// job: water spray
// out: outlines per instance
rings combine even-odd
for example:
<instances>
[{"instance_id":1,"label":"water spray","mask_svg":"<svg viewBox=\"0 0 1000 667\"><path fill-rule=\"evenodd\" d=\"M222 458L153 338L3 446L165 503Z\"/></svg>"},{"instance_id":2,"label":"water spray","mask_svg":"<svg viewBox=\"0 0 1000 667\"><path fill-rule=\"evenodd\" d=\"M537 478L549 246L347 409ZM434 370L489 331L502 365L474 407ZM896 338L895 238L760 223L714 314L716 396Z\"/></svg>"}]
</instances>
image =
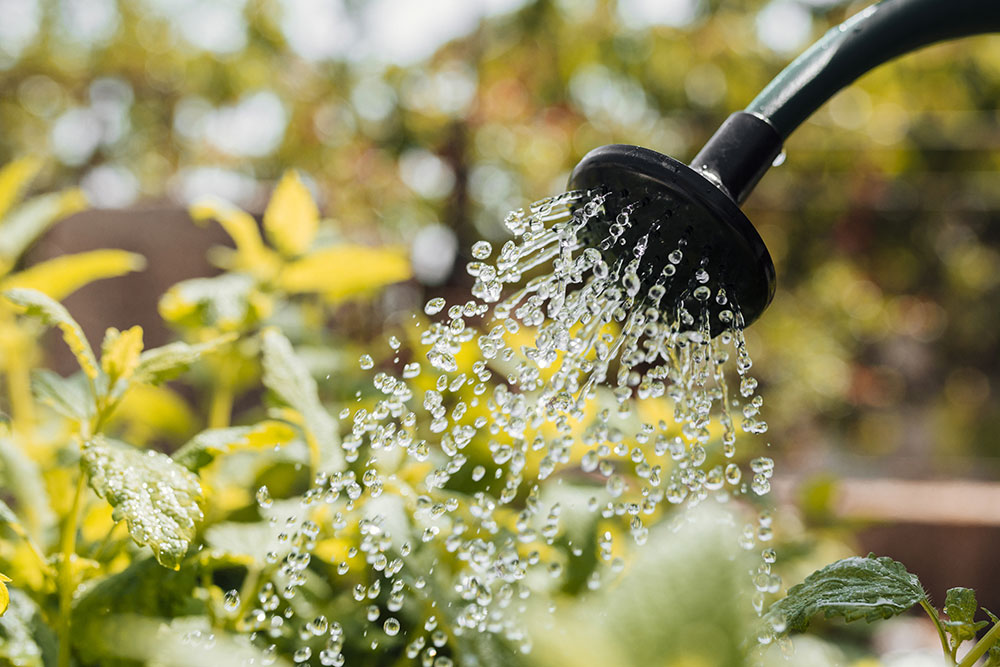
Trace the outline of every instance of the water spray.
<instances>
[{"instance_id":1,"label":"water spray","mask_svg":"<svg viewBox=\"0 0 1000 667\"><path fill-rule=\"evenodd\" d=\"M833 95L869 71L890 60L939 41L1000 31L1000 3L995 0L882 0L835 27L785 68L745 109L730 116L688 165L652 150L632 145L606 145L589 152L572 171L568 188L606 192L605 211L616 211L630 206L630 225L611 247L601 248L609 264L648 234L650 238L638 276L645 284L664 283L668 300L686 300L690 285L682 280L662 281L661 273L678 242L691 248L677 268L677 275L694 275L694 262L708 263L710 273L739 304L744 326L754 322L768 306L775 292L775 269L767 249L751 222L739 208L782 150L782 144L793 131ZM710 302L711 328L714 335L725 328L719 318L728 305ZM589 238L605 237L615 214L597 217Z\"/></svg>"}]
</instances>

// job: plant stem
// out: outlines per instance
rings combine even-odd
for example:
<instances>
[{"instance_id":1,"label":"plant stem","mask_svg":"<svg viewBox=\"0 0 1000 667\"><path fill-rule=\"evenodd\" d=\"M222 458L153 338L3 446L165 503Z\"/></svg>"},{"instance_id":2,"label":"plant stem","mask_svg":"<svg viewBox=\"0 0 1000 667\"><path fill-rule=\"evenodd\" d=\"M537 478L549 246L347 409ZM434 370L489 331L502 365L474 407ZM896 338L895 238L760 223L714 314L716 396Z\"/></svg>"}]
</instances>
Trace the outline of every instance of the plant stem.
<instances>
[{"instance_id":1,"label":"plant stem","mask_svg":"<svg viewBox=\"0 0 1000 667\"><path fill-rule=\"evenodd\" d=\"M208 428L224 428L230 426L234 398L232 373L227 362L220 370L218 381L214 384L208 418Z\"/></svg>"},{"instance_id":2,"label":"plant stem","mask_svg":"<svg viewBox=\"0 0 1000 667\"><path fill-rule=\"evenodd\" d=\"M994 645L1000 640L1000 623L995 623L990 629L972 648L963 658L958 664L959 667L970 667Z\"/></svg>"},{"instance_id":3,"label":"plant stem","mask_svg":"<svg viewBox=\"0 0 1000 667\"><path fill-rule=\"evenodd\" d=\"M947 657L948 665L955 665L955 656L949 645L945 631L936 610L925 599L920 601L921 606L934 623L938 633L944 653Z\"/></svg>"},{"instance_id":4,"label":"plant stem","mask_svg":"<svg viewBox=\"0 0 1000 667\"><path fill-rule=\"evenodd\" d=\"M85 473L81 470L78 478L70 511L63 525L61 540L61 550L62 558L58 584L59 596L60 624L58 662L58 667L70 667L70 641L72 598L75 587L75 579L73 571L76 548L76 538L80 509L85 483Z\"/></svg>"}]
</instances>

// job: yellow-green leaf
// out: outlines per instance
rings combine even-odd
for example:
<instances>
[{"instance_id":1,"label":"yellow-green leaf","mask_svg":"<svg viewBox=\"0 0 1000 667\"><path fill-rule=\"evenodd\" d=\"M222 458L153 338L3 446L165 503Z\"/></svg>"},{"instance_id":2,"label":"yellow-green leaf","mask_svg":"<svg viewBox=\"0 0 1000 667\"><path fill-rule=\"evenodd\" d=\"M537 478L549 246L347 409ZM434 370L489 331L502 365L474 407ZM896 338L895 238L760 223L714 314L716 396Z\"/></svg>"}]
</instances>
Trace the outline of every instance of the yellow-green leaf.
<instances>
[{"instance_id":1,"label":"yellow-green leaf","mask_svg":"<svg viewBox=\"0 0 1000 667\"><path fill-rule=\"evenodd\" d=\"M206 200L194 204L190 209L190 215L196 221L217 220L236 245L237 251L234 265L226 268L246 271L254 274L269 277L276 271L279 261L275 253L265 246L259 232L257 222L249 214L222 200Z\"/></svg>"},{"instance_id":2,"label":"yellow-green leaf","mask_svg":"<svg viewBox=\"0 0 1000 667\"><path fill-rule=\"evenodd\" d=\"M143 329L139 326L134 326L124 332L120 332L115 328L107 329L102 347L101 366L112 384L119 380L127 381L138 365L143 346Z\"/></svg>"},{"instance_id":3,"label":"yellow-green leaf","mask_svg":"<svg viewBox=\"0 0 1000 667\"><path fill-rule=\"evenodd\" d=\"M319 213L311 194L293 169L285 172L275 189L264 214L263 222L266 234L273 246L286 256L298 256L305 252L316 236L319 220Z\"/></svg>"},{"instance_id":4,"label":"yellow-green leaf","mask_svg":"<svg viewBox=\"0 0 1000 667\"><path fill-rule=\"evenodd\" d=\"M42 262L10 276L0 282L0 289L21 288L35 289L56 300L61 300L81 287L96 280L120 276L133 271L143 270L146 260L140 255L120 250L104 249L61 256Z\"/></svg>"},{"instance_id":5,"label":"yellow-green leaf","mask_svg":"<svg viewBox=\"0 0 1000 667\"><path fill-rule=\"evenodd\" d=\"M112 505L114 521L126 519L130 535L138 544L150 546L159 564L176 569L187 552L203 519L201 507L203 493L197 476L162 453L149 450L139 450L124 443L116 443L97 435L83 444L82 451L82 463L92 489Z\"/></svg>"},{"instance_id":6,"label":"yellow-green leaf","mask_svg":"<svg viewBox=\"0 0 1000 667\"><path fill-rule=\"evenodd\" d=\"M7 214L0 224L0 273L6 273L25 249L52 224L86 207L87 201L82 192L76 189L47 194L32 198Z\"/></svg>"},{"instance_id":7,"label":"yellow-green leaf","mask_svg":"<svg viewBox=\"0 0 1000 667\"><path fill-rule=\"evenodd\" d=\"M401 249L374 248L356 245L340 245L319 250L287 265L279 277L278 284L285 291L293 293L305 292L320 293L333 301L360 294L408 279L411 275L411 268L405 252Z\"/></svg>"},{"instance_id":8,"label":"yellow-green leaf","mask_svg":"<svg viewBox=\"0 0 1000 667\"><path fill-rule=\"evenodd\" d=\"M143 352L140 356L139 363L134 372L133 379L136 383L156 384L171 378L184 371L203 354L236 339L235 334L227 334L203 343L191 345L183 342L176 342Z\"/></svg>"},{"instance_id":9,"label":"yellow-green leaf","mask_svg":"<svg viewBox=\"0 0 1000 667\"><path fill-rule=\"evenodd\" d=\"M308 444L315 457L314 463L326 472L343 470L345 461L335 419L326 411L319 399L317 383L301 360L297 357L289 340L276 329L266 329L261 333L264 372L263 383L284 402L299 412L303 417Z\"/></svg>"},{"instance_id":10,"label":"yellow-green leaf","mask_svg":"<svg viewBox=\"0 0 1000 667\"><path fill-rule=\"evenodd\" d=\"M172 455L174 461L195 472L212 462L217 456L241 449L250 449L271 448L285 444L295 438L295 432L288 424L270 419L251 426L211 429L201 432Z\"/></svg>"},{"instance_id":11,"label":"yellow-green leaf","mask_svg":"<svg viewBox=\"0 0 1000 667\"><path fill-rule=\"evenodd\" d=\"M9 593L6 584L11 582L12 580L1 573L0 574L0 616L2 616L6 611L9 605Z\"/></svg>"},{"instance_id":12,"label":"yellow-green leaf","mask_svg":"<svg viewBox=\"0 0 1000 667\"><path fill-rule=\"evenodd\" d=\"M31 316L37 317L48 326L57 326L60 330L64 340L76 358L82 370L92 380L96 379L98 372L97 360L79 325L62 305L39 291L30 289L16 288L3 291L4 296Z\"/></svg>"},{"instance_id":13,"label":"yellow-green leaf","mask_svg":"<svg viewBox=\"0 0 1000 667\"><path fill-rule=\"evenodd\" d=\"M3 167L0 171L0 219L4 216L21 196L29 183L34 179L42 165L42 161L35 156L28 156L13 161Z\"/></svg>"}]
</instances>

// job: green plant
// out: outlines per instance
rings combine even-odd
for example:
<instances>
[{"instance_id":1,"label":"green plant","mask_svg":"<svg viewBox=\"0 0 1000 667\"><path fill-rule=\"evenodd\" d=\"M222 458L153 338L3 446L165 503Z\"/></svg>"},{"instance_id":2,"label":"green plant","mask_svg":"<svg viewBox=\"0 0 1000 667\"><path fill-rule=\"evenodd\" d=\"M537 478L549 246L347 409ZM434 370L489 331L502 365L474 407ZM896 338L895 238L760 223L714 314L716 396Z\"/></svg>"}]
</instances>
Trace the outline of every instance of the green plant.
<instances>
[{"instance_id":1,"label":"green plant","mask_svg":"<svg viewBox=\"0 0 1000 667\"><path fill-rule=\"evenodd\" d=\"M822 612L827 618L841 617L847 621L863 620L870 622L895 616L919 604L935 624L948 665L970 667L988 653L986 665L992 667L1000 665L1000 618L984 608L989 620L975 621L978 609L975 593L972 589L957 587L948 590L943 610L948 620L942 620L916 576L906 570L905 566L887 557L876 557L872 554L866 557L851 557L839 560L812 573L802 582L792 587L786 596L772 605L764 617L765 635L769 640L792 631L805 631L813 616ZM959 660L958 649L966 642L976 639L977 633L989 625L989 629Z\"/></svg>"}]
</instances>

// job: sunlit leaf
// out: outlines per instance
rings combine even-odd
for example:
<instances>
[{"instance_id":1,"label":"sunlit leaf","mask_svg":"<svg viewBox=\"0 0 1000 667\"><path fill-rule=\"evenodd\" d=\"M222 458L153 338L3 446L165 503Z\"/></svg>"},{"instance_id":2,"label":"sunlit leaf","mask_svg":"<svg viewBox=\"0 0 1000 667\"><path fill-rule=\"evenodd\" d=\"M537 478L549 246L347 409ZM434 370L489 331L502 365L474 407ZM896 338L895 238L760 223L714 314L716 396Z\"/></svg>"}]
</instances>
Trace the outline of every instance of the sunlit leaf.
<instances>
[{"instance_id":1,"label":"sunlit leaf","mask_svg":"<svg viewBox=\"0 0 1000 667\"><path fill-rule=\"evenodd\" d=\"M94 354L80 327L63 306L49 297L33 289L9 289L3 293L6 298L22 308L28 315L37 317L46 325L59 327L64 340L76 358L82 370L92 380L98 376L98 365Z\"/></svg>"},{"instance_id":2,"label":"sunlit leaf","mask_svg":"<svg viewBox=\"0 0 1000 667\"><path fill-rule=\"evenodd\" d=\"M76 422L83 422L90 418L93 410L93 398L89 392L89 388L84 378L80 374L66 378L46 369L34 369L31 375L31 384L32 392L38 400L48 405L64 416Z\"/></svg>"},{"instance_id":3,"label":"sunlit leaf","mask_svg":"<svg viewBox=\"0 0 1000 667\"><path fill-rule=\"evenodd\" d=\"M296 357L291 344L285 336L275 329L268 329L261 333L263 354L264 384L284 402L299 412L303 417L310 445L319 451L322 459L321 464L325 470L343 470L344 459L337 430L337 424L319 401L317 384L302 361Z\"/></svg>"},{"instance_id":4,"label":"sunlit leaf","mask_svg":"<svg viewBox=\"0 0 1000 667\"><path fill-rule=\"evenodd\" d=\"M114 328L109 328L106 332L102 347L101 366L111 382L123 381L127 382L139 364L140 357L143 347L143 329L139 326L134 326L124 332L120 332Z\"/></svg>"},{"instance_id":5,"label":"sunlit leaf","mask_svg":"<svg viewBox=\"0 0 1000 667\"><path fill-rule=\"evenodd\" d=\"M203 499L202 489L196 475L159 452L138 450L126 444L110 441L101 436L97 436L84 443L82 450L82 460L90 485L98 495L106 499L115 509L113 517L116 521L126 519L131 537L139 544L150 546L159 563L176 569L188 550L203 516L200 505Z\"/></svg>"},{"instance_id":6,"label":"sunlit leaf","mask_svg":"<svg viewBox=\"0 0 1000 667\"><path fill-rule=\"evenodd\" d=\"M236 522L225 522L211 525L205 532L204 538L210 552L233 557L246 563L265 563L269 552L279 554L288 550L288 545L279 541L276 532L265 522L250 523Z\"/></svg>"},{"instance_id":7,"label":"sunlit leaf","mask_svg":"<svg viewBox=\"0 0 1000 667\"><path fill-rule=\"evenodd\" d=\"M279 421L267 420L251 426L247 426L212 429L201 432L172 455L174 461L193 471L197 471L209 464L218 456L241 449L252 449L271 448L285 444L295 437L295 431L288 425Z\"/></svg>"},{"instance_id":8,"label":"sunlit leaf","mask_svg":"<svg viewBox=\"0 0 1000 667\"><path fill-rule=\"evenodd\" d=\"M398 249L383 249L357 245L339 245L319 250L287 265L278 277L278 286L289 293L319 293L332 300L336 300L360 294L408 279L411 275L410 265L405 253Z\"/></svg>"},{"instance_id":9,"label":"sunlit leaf","mask_svg":"<svg viewBox=\"0 0 1000 667\"><path fill-rule=\"evenodd\" d=\"M870 555L866 557L851 557L837 561L811 574L801 583L791 588L786 597L773 604L766 615L770 621L797 631L805 630L811 618L820 611L827 617L841 617L848 621L885 619L899 614L925 599L926 595L917 577L907 571L903 565L889 558Z\"/></svg>"},{"instance_id":10,"label":"sunlit leaf","mask_svg":"<svg viewBox=\"0 0 1000 667\"><path fill-rule=\"evenodd\" d=\"M314 239L317 231L319 220L319 213L311 194L294 170L288 170L283 176L276 187L265 211L263 221L265 231L272 245L286 256L297 256L306 251Z\"/></svg>"},{"instance_id":11,"label":"sunlit leaf","mask_svg":"<svg viewBox=\"0 0 1000 667\"><path fill-rule=\"evenodd\" d=\"M47 194L35 197L10 212L0 224L0 262L9 268L24 251L47 229L55 222L85 208L88 202L80 190L70 190L64 192Z\"/></svg>"},{"instance_id":12,"label":"sunlit leaf","mask_svg":"<svg viewBox=\"0 0 1000 667\"><path fill-rule=\"evenodd\" d=\"M12 161L0 169L0 220L8 212L15 202L20 199L27 187L37 174L42 165L42 161L33 155Z\"/></svg>"},{"instance_id":13,"label":"sunlit leaf","mask_svg":"<svg viewBox=\"0 0 1000 667\"><path fill-rule=\"evenodd\" d=\"M273 274L280 260L275 253L264 245L256 222L252 216L225 201L214 199L196 202L190 209L190 215L195 221L216 220L233 240L237 250L235 265L227 268L246 271L253 274L267 277Z\"/></svg>"},{"instance_id":14,"label":"sunlit leaf","mask_svg":"<svg viewBox=\"0 0 1000 667\"><path fill-rule=\"evenodd\" d=\"M133 271L143 270L146 260L140 255L120 250L104 249L57 257L34 265L29 268L9 276L0 283L0 289L21 288L35 289L56 300L61 300L81 287L96 280L120 276Z\"/></svg>"},{"instance_id":15,"label":"sunlit leaf","mask_svg":"<svg viewBox=\"0 0 1000 667\"><path fill-rule=\"evenodd\" d=\"M133 374L133 381L137 383L157 384L176 376L188 368L204 354L235 340L236 335L225 335L206 342L192 345L182 342L176 342L145 351L140 355L138 364Z\"/></svg>"},{"instance_id":16,"label":"sunlit leaf","mask_svg":"<svg viewBox=\"0 0 1000 667\"><path fill-rule=\"evenodd\" d=\"M233 330L267 315L267 308L261 313L259 300L255 299L256 283L251 275L227 273L215 277L190 279L176 284L169 289L160 300L159 309L161 316L170 322L194 326L213 326L222 330Z\"/></svg>"},{"instance_id":17,"label":"sunlit leaf","mask_svg":"<svg viewBox=\"0 0 1000 667\"><path fill-rule=\"evenodd\" d=\"M10 600L9 593L6 584L12 581L11 579L0 573L0 616L4 615L8 609Z\"/></svg>"}]
</instances>

